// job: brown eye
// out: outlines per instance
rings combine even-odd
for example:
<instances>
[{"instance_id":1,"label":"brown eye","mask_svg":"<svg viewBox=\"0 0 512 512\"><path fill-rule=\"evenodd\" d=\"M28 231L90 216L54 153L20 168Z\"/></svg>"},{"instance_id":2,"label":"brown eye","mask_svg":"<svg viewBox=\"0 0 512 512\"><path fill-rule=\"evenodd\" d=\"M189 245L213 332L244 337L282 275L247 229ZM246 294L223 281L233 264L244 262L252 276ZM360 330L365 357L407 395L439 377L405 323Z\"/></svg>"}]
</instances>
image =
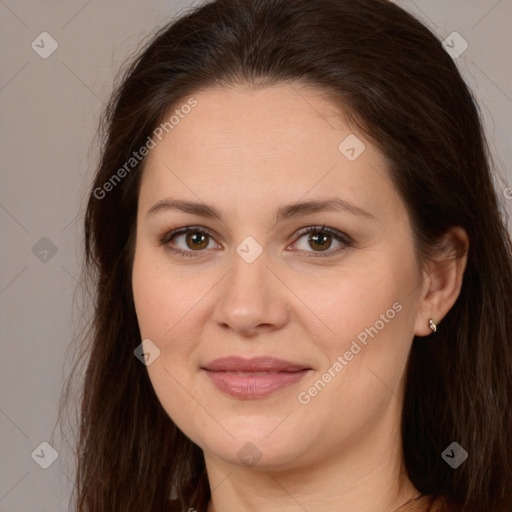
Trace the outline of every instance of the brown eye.
<instances>
[{"instance_id":1,"label":"brown eye","mask_svg":"<svg viewBox=\"0 0 512 512\"><path fill-rule=\"evenodd\" d=\"M332 240L331 235L327 234L319 233L321 234L315 234L309 237L309 242L312 242L311 246L315 251L319 249L327 249L331 246Z\"/></svg>"},{"instance_id":2,"label":"brown eye","mask_svg":"<svg viewBox=\"0 0 512 512\"><path fill-rule=\"evenodd\" d=\"M203 250L208 248L210 242L214 241L210 233L204 229L199 227L185 227L169 232L159 239L160 245L164 246L168 251L189 257L199 256L207 251ZM183 241L179 240L183 238Z\"/></svg>"},{"instance_id":3,"label":"brown eye","mask_svg":"<svg viewBox=\"0 0 512 512\"><path fill-rule=\"evenodd\" d=\"M307 247L299 247L299 250L303 252L308 253L308 257L324 257L336 255L338 254L347 248L353 246L353 241L348 235L331 228L323 226L313 226L304 230L299 233L299 240L307 235ZM339 246L337 249L327 250L331 248L333 242L338 242ZM318 253L316 255L311 253Z\"/></svg>"},{"instance_id":4,"label":"brown eye","mask_svg":"<svg viewBox=\"0 0 512 512\"><path fill-rule=\"evenodd\" d=\"M209 235L199 231L191 231L186 234L185 238L185 242L188 248L195 250L205 249L208 245L208 239Z\"/></svg>"},{"instance_id":5,"label":"brown eye","mask_svg":"<svg viewBox=\"0 0 512 512\"><path fill-rule=\"evenodd\" d=\"M353 240L347 235L334 229L323 226L312 226L303 230L299 234L298 240L309 235L307 242L307 247L299 248L299 251L305 253L307 257L326 257L336 255L348 248L353 246ZM214 242L212 235L205 229L198 227L185 227L170 232L164 235L159 241L168 251L188 257L201 256L207 252L210 242ZM333 250L329 250L332 246L333 242L337 242L340 246ZM217 249L222 247L217 244ZM179 241L183 236L183 241Z\"/></svg>"}]
</instances>

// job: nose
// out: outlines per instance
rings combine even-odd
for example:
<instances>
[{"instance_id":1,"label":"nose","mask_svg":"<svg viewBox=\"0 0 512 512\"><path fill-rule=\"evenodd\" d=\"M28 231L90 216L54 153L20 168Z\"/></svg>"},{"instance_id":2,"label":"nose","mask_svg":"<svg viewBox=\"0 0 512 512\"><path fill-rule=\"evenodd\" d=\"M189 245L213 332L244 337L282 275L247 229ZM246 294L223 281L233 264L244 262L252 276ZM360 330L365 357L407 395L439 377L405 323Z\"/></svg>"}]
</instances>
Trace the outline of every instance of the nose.
<instances>
[{"instance_id":1,"label":"nose","mask_svg":"<svg viewBox=\"0 0 512 512\"><path fill-rule=\"evenodd\" d=\"M264 251L255 261L249 263L237 254L233 255L233 267L217 290L218 298L213 311L213 319L217 325L226 330L230 329L240 335L246 337L252 337L262 332L270 332L282 328L287 322L289 318L289 293L281 280L276 275L276 271L270 268L268 260Z\"/></svg>"}]
</instances>

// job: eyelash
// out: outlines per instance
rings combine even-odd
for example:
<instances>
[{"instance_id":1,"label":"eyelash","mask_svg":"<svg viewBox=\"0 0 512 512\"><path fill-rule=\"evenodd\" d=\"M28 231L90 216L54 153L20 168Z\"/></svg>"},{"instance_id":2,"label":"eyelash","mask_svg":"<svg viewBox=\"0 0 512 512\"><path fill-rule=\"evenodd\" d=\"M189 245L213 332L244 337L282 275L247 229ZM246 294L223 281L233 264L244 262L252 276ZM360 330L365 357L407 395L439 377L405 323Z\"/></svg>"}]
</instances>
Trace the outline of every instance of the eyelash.
<instances>
[{"instance_id":1,"label":"eyelash","mask_svg":"<svg viewBox=\"0 0 512 512\"><path fill-rule=\"evenodd\" d=\"M338 241L344 245L340 248L332 251L314 252L315 255L305 256L310 258L325 257L331 257L342 252L347 248L353 246L353 240L345 234L335 229L323 226L310 226L297 233L297 241L305 235L312 233L318 234L322 233L331 235ZM202 250L195 251L178 249L167 244L177 235L192 233L199 233L207 236L213 238L212 234L204 228L197 226L190 226L181 228L168 232L158 240L160 246L166 246L166 250L187 257L202 257L199 255L192 254L195 252L205 252Z\"/></svg>"}]
</instances>

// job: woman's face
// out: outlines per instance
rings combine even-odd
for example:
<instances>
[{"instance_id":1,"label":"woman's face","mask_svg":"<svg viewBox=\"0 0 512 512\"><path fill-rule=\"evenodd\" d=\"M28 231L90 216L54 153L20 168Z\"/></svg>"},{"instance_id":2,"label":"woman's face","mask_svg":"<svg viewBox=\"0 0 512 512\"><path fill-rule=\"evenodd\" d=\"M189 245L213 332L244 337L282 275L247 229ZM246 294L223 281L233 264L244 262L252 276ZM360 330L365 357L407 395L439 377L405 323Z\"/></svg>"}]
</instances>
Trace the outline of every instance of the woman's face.
<instances>
[{"instance_id":1,"label":"woman's face","mask_svg":"<svg viewBox=\"0 0 512 512\"><path fill-rule=\"evenodd\" d=\"M329 102L304 85L281 85L258 90L212 89L195 95L196 107L182 110L178 122L149 153L142 179L138 208L136 245L132 281L138 322L146 351L158 355L146 368L159 401L177 426L210 457L246 466L257 464L262 468L283 469L324 461L338 453L361 460L378 444L398 437L406 363L414 334L426 320L420 316L421 284L408 214L388 175L386 160L371 142L350 128ZM246 368L250 375L236 375L240 365L213 368L213 360L234 356L247 360L262 356L264 365ZM173 208L161 201L192 202L197 207ZM291 366L268 366L268 357L287 361ZM191 227L190 232L170 235L159 243L172 230ZM253 375L256 369L271 371L266 375ZM302 233L312 226L317 232Z\"/></svg>"}]
</instances>

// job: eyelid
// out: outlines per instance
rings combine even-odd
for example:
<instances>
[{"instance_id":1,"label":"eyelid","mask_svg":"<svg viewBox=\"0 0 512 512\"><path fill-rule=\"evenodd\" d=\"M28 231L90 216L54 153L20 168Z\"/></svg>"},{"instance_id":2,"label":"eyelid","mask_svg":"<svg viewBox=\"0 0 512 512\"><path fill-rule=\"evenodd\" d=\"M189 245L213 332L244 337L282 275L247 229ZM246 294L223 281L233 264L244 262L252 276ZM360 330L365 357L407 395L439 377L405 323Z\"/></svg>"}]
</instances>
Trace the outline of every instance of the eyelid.
<instances>
[{"instance_id":1,"label":"eyelid","mask_svg":"<svg viewBox=\"0 0 512 512\"><path fill-rule=\"evenodd\" d=\"M305 235L312 233L327 233L344 246L335 250L319 251L309 251L299 250L300 253L306 253L308 257L314 258L335 256L354 245L354 240L345 233L336 229L323 225L312 225L301 229L297 232L292 243L292 246ZM216 240L217 235L213 233L210 229L200 226L192 225L167 231L158 240L159 245L166 246L166 249L173 253L183 255L187 257L202 257L208 250L198 250L196 251L173 248L168 245L171 240L177 236L185 235L189 233L201 233L209 237L220 246Z\"/></svg>"},{"instance_id":2,"label":"eyelid","mask_svg":"<svg viewBox=\"0 0 512 512\"><path fill-rule=\"evenodd\" d=\"M188 251L177 249L173 250L167 245L171 240L177 236L185 235L191 232L196 232L204 234L208 236L217 243L215 239L217 235L207 228L200 226L186 226L184 227L170 230L165 232L163 236L159 237L158 244L165 246L172 252L180 253L184 253L205 252L204 250L198 251Z\"/></svg>"},{"instance_id":3,"label":"eyelid","mask_svg":"<svg viewBox=\"0 0 512 512\"><path fill-rule=\"evenodd\" d=\"M342 247L333 250L321 251L298 251L306 254L306 257L316 258L329 257L334 257L345 251L346 249L354 246L354 240L345 233L334 228L323 225L313 225L299 230L293 243L294 244L304 236L310 233L326 233L332 236L336 240L342 244Z\"/></svg>"}]
</instances>

